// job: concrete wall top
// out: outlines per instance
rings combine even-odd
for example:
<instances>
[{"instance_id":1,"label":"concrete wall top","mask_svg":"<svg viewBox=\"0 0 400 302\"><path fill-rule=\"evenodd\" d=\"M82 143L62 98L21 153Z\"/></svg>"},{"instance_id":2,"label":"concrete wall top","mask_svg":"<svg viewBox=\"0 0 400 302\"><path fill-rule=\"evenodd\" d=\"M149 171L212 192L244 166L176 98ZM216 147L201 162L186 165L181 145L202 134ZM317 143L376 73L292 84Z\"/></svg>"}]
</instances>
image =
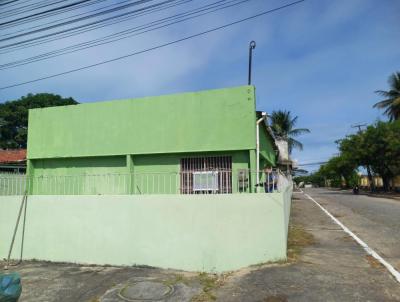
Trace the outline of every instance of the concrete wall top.
<instances>
[{"instance_id":1,"label":"concrete wall top","mask_svg":"<svg viewBox=\"0 0 400 302\"><path fill-rule=\"evenodd\" d=\"M29 115L28 142L28 159L47 158L98 156L131 154L143 154L238 150L255 149L255 92L253 86L243 86L232 88L162 96L83 104L30 110Z\"/></svg>"}]
</instances>

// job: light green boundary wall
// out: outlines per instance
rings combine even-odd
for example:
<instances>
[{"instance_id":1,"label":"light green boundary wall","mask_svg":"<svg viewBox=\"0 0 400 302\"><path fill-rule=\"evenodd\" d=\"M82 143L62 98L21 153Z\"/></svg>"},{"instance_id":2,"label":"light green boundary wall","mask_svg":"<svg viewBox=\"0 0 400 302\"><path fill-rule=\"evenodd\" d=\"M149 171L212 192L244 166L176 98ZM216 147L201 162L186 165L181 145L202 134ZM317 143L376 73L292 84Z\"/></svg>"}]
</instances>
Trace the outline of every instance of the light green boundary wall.
<instances>
[{"instance_id":1,"label":"light green boundary wall","mask_svg":"<svg viewBox=\"0 0 400 302\"><path fill-rule=\"evenodd\" d=\"M286 259L287 229L289 216L291 191L289 189L283 193L257 194L234 194L205 196L189 195L93 196L29 196L28 201L23 259L32 259L93 264L128 265L145 265L194 271L223 272L269 261ZM22 196L2 197L0 199L0 258L6 258ZM16 240L16 244L12 256L15 260L20 254L21 231L20 227Z\"/></svg>"}]
</instances>

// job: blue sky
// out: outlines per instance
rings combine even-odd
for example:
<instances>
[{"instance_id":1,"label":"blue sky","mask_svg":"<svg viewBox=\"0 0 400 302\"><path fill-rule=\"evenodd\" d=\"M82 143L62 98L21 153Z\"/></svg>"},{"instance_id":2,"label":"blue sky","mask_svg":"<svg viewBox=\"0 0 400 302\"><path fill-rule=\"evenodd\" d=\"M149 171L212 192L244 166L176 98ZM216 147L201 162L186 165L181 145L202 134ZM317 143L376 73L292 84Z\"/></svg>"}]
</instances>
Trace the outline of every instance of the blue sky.
<instances>
[{"instance_id":1,"label":"blue sky","mask_svg":"<svg viewBox=\"0 0 400 302\"><path fill-rule=\"evenodd\" d=\"M257 87L257 109L269 112L279 109L289 110L299 117L298 126L309 128L311 133L298 138L305 144L302 152L295 151L293 157L302 163L326 160L337 151L334 141L354 131L350 126L356 123L370 123L382 117L381 113L371 106L380 99L373 92L378 89L387 89L387 77L400 68L400 0L307 0L300 4L230 28L172 46L80 72L27 85L0 91L0 101L12 100L28 93L50 92L73 97L80 102L127 98L226 87L247 84L247 50L250 39L257 42L254 58L253 84ZM99 47L0 72L1 86L31 79L112 58L167 42L270 9L291 2L279 0L252 0L239 6L160 30ZM16 52L0 55L0 62L4 63L100 36L150 21L158 17L195 8L216 0L194 0L190 4L165 12L66 39Z\"/></svg>"}]
</instances>

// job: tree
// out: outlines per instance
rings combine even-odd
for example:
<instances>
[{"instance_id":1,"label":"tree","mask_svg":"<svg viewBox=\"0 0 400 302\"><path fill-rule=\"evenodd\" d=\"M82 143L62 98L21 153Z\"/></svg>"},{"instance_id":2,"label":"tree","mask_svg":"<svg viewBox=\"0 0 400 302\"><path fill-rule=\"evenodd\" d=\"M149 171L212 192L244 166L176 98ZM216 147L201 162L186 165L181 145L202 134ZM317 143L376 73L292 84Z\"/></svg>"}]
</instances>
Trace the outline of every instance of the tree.
<instances>
[{"instance_id":1,"label":"tree","mask_svg":"<svg viewBox=\"0 0 400 302\"><path fill-rule=\"evenodd\" d=\"M345 155L341 154L341 155L333 157L324 165L320 167L319 173L327 179L331 181L332 185L339 187L344 187L342 186L348 187L354 186L357 182L357 170L356 172L357 164L353 160Z\"/></svg>"},{"instance_id":2,"label":"tree","mask_svg":"<svg viewBox=\"0 0 400 302\"><path fill-rule=\"evenodd\" d=\"M373 125L368 126L366 130L357 134L349 136L342 140L341 140L339 148L342 154L344 155L352 161L358 166L370 166L374 174L377 174L382 177L385 192L389 189L390 180L395 176L400 174L400 120L392 122L378 122Z\"/></svg>"},{"instance_id":3,"label":"tree","mask_svg":"<svg viewBox=\"0 0 400 302\"><path fill-rule=\"evenodd\" d=\"M297 125L298 116L292 117L290 111L284 111L281 110L272 112L271 119L271 128L275 136L282 139L286 140L288 143L289 155L295 147L301 150L303 149L303 144L294 138L302 134L310 133L310 130L305 128L299 128L295 129L296 123Z\"/></svg>"},{"instance_id":4,"label":"tree","mask_svg":"<svg viewBox=\"0 0 400 302\"><path fill-rule=\"evenodd\" d=\"M29 94L13 101L10 101L0 104L0 148L5 149L26 148L27 142L28 112L29 109L79 104L72 98L64 98L58 95L46 93L41 93L37 94Z\"/></svg>"},{"instance_id":5,"label":"tree","mask_svg":"<svg viewBox=\"0 0 400 302\"><path fill-rule=\"evenodd\" d=\"M373 106L374 108L385 109L384 114L387 115L390 121L396 120L400 119L400 72L395 72L389 77L388 81L390 90L386 91L382 90L374 91L376 93L385 98L385 99L377 103Z\"/></svg>"}]
</instances>

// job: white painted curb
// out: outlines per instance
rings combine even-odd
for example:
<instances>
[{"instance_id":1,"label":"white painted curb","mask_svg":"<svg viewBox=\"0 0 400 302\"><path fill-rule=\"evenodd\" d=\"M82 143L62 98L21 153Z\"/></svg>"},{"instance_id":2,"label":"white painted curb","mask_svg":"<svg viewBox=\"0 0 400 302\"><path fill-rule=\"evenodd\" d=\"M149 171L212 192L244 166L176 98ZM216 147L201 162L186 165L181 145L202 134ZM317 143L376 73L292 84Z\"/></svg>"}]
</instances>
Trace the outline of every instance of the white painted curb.
<instances>
[{"instance_id":1,"label":"white painted curb","mask_svg":"<svg viewBox=\"0 0 400 302\"><path fill-rule=\"evenodd\" d=\"M304 194L307 198L314 202L317 206L319 206L324 213L328 216L337 224L358 243L367 253L379 261L382 265L386 267L389 272L393 275L396 280L400 283L400 272L399 272L390 264L385 260L356 235L336 218L331 214L308 194Z\"/></svg>"}]
</instances>

